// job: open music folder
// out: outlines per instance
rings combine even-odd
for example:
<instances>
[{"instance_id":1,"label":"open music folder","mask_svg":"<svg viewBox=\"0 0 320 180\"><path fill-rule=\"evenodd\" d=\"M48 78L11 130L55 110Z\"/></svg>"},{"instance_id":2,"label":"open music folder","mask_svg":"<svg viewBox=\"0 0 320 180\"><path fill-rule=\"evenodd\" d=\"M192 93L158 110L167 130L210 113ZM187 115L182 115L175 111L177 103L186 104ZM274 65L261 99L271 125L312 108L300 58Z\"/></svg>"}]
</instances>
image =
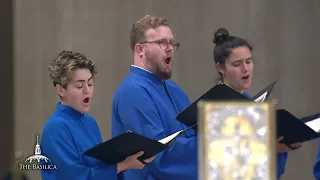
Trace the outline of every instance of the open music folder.
<instances>
[{"instance_id":1,"label":"open music folder","mask_svg":"<svg viewBox=\"0 0 320 180\"><path fill-rule=\"evenodd\" d=\"M143 155L139 157L139 160L143 160L151 157L161 152L169 147L174 140L187 131L194 127L192 126L187 128L170 135L158 141L149 138L133 132L132 131L128 131L113 138L97 145L82 153L86 155L92 157L101 161L107 164L112 164L117 163L123 161L127 157L135 154L141 151L145 151Z\"/></svg>"},{"instance_id":2,"label":"open music folder","mask_svg":"<svg viewBox=\"0 0 320 180\"><path fill-rule=\"evenodd\" d=\"M263 102L267 100L271 93L276 83L276 81L273 81L272 83L267 86L251 98L254 99L255 102Z\"/></svg>"},{"instance_id":3,"label":"open music folder","mask_svg":"<svg viewBox=\"0 0 320 180\"><path fill-rule=\"evenodd\" d=\"M281 142L286 144L289 145L293 143L301 142L305 142L311 140L316 139L320 137L320 113L316 113L302 118L299 118L295 116L286 110L284 109L280 109L276 111L277 121L277 135L278 137L283 136L284 138Z\"/></svg>"},{"instance_id":4,"label":"open music folder","mask_svg":"<svg viewBox=\"0 0 320 180\"><path fill-rule=\"evenodd\" d=\"M320 123L319 114L310 115L300 119L284 109L277 109L276 112L277 137L284 136L282 142L288 145L298 142L303 142L311 140L320 137ZM213 87L205 93L199 98L195 101L183 111L176 116L176 119L181 122L188 126L191 126L198 123L198 114L197 112L198 108L197 104L199 100L216 101L251 101L255 102L256 99L249 99L242 94L238 92L224 84L218 84ZM258 94L264 94L263 91L268 91L268 95L272 89L271 86L267 86L270 88L266 88L257 94L258 98L261 96ZM263 101L266 101L268 96L264 96ZM256 102L262 102L261 100ZM194 128L196 131L196 126Z\"/></svg>"},{"instance_id":5,"label":"open music folder","mask_svg":"<svg viewBox=\"0 0 320 180\"><path fill-rule=\"evenodd\" d=\"M188 126L193 126L196 121L198 115L197 112L197 105L198 101L202 100L227 101L227 100L232 101L236 100L237 101L252 101L240 93L231 88L224 84L218 84L214 86L201 96L189 106L182 112L177 115L176 118ZM276 84L276 80L270 84L257 93L252 99L256 102L263 102L267 100L272 91L275 84ZM196 126L194 128L196 131Z\"/></svg>"}]
</instances>

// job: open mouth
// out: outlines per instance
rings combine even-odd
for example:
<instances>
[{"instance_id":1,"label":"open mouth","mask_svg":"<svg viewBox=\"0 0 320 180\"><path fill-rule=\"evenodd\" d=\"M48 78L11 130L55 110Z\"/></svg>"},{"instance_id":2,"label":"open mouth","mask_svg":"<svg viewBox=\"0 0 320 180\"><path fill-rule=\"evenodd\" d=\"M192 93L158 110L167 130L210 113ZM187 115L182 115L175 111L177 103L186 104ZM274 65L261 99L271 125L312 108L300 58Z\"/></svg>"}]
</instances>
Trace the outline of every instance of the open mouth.
<instances>
[{"instance_id":1,"label":"open mouth","mask_svg":"<svg viewBox=\"0 0 320 180\"><path fill-rule=\"evenodd\" d=\"M173 58L169 57L165 59L165 63L168 64L170 64L172 59Z\"/></svg>"},{"instance_id":2,"label":"open mouth","mask_svg":"<svg viewBox=\"0 0 320 180\"><path fill-rule=\"evenodd\" d=\"M248 80L250 76L251 75L247 75L247 76L242 77L242 80Z\"/></svg>"},{"instance_id":3,"label":"open mouth","mask_svg":"<svg viewBox=\"0 0 320 180\"><path fill-rule=\"evenodd\" d=\"M91 98L86 98L82 101L85 103L89 103L90 99Z\"/></svg>"}]
</instances>

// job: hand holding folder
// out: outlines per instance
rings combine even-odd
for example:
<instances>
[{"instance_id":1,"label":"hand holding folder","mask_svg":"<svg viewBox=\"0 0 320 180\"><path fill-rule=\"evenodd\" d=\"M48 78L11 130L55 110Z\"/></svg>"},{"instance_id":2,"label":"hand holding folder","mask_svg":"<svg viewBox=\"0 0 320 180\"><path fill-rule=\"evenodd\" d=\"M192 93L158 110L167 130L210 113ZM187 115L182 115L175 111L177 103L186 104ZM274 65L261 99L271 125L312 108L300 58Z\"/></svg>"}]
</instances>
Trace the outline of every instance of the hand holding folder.
<instances>
[{"instance_id":1,"label":"hand holding folder","mask_svg":"<svg viewBox=\"0 0 320 180\"><path fill-rule=\"evenodd\" d=\"M126 157L124 161L117 163L117 165L118 173L129 169L141 169L147 164L153 161L155 157L155 156L152 157L145 160L138 160L141 155L143 155L144 152L141 151L131 156Z\"/></svg>"},{"instance_id":2,"label":"hand holding folder","mask_svg":"<svg viewBox=\"0 0 320 180\"><path fill-rule=\"evenodd\" d=\"M86 155L97 159L107 164L112 164L124 161L128 156L131 156L143 150L144 154L138 158L142 162L144 160L154 156L159 153L168 148L174 141L177 138L188 130L194 127L191 126L175 133L158 141L149 138L130 131L128 131L100 144L96 145L82 153Z\"/></svg>"},{"instance_id":3,"label":"hand holding folder","mask_svg":"<svg viewBox=\"0 0 320 180\"><path fill-rule=\"evenodd\" d=\"M282 144L283 137L281 136L282 137L278 137L277 140L277 152L281 153L282 152L286 152L300 148L302 145L302 143L296 143L288 145L287 145L283 143Z\"/></svg>"}]
</instances>

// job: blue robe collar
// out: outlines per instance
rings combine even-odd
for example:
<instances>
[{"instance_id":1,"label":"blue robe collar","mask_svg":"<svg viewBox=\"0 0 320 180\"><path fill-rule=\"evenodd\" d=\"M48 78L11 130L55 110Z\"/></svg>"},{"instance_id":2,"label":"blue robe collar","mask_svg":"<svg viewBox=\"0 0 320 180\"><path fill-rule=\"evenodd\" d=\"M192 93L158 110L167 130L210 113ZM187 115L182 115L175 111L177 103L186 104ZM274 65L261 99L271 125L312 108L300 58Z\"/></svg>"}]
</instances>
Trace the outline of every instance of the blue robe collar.
<instances>
[{"instance_id":1,"label":"blue robe collar","mask_svg":"<svg viewBox=\"0 0 320 180\"><path fill-rule=\"evenodd\" d=\"M252 98L247 92L244 92L243 95L249 99L253 99Z\"/></svg>"},{"instance_id":2,"label":"blue robe collar","mask_svg":"<svg viewBox=\"0 0 320 180\"><path fill-rule=\"evenodd\" d=\"M249 99L253 99L252 98L247 92L244 92L243 95ZM221 81L219 81L218 84L225 84Z\"/></svg>"},{"instance_id":3,"label":"blue robe collar","mask_svg":"<svg viewBox=\"0 0 320 180\"><path fill-rule=\"evenodd\" d=\"M57 111L62 113L66 113L71 116L75 118L75 119L79 119L80 120L84 115L84 113L80 112L69 106L61 103L62 102L58 102L56 107Z\"/></svg>"},{"instance_id":4,"label":"blue robe collar","mask_svg":"<svg viewBox=\"0 0 320 180\"><path fill-rule=\"evenodd\" d=\"M152 80L153 82L160 83L162 84L164 81L154 74L147 70L137 66L131 65L130 70L130 72L138 74Z\"/></svg>"}]
</instances>

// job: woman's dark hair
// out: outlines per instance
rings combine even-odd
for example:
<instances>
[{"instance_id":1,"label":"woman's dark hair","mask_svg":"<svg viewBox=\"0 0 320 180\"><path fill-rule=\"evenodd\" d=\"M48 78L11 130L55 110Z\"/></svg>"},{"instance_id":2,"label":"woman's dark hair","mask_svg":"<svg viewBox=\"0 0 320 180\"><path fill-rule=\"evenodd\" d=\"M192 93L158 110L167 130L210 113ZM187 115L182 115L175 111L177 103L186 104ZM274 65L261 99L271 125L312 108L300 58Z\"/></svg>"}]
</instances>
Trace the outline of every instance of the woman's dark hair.
<instances>
[{"instance_id":1,"label":"woman's dark hair","mask_svg":"<svg viewBox=\"0 0 320 180\"><path fill-rule=\"evenodd\" d=\"M214 35L213 42L215 45L213 53L215 63L225 64L226 59L228 58L231 53L232 49L242 46L247 46L252 52L253 48L252 45L249 44L245 39L235 36L230 36L228 30L224 28L219 28L215 33Z\"/></svg>"},{"instance_id":2,"label":"woman's dark hair","mask_svg":"<svg viewBox=\"0 0 320 180\"><path fill-rule=\"evenodd\" d=\"M248 41L242 38L235 36L231 36L226 28L219 28L214 34L213 42L215 45L213 52L213 56L214 58L215 64L219 63L221 64L225 64L226 59L228 58L232 51L232 49L243 46L247 46L252 52L253 48L252 45L249 44ZM221 75L220 71L219 74Z\"/></svg>"}]
</instances>

